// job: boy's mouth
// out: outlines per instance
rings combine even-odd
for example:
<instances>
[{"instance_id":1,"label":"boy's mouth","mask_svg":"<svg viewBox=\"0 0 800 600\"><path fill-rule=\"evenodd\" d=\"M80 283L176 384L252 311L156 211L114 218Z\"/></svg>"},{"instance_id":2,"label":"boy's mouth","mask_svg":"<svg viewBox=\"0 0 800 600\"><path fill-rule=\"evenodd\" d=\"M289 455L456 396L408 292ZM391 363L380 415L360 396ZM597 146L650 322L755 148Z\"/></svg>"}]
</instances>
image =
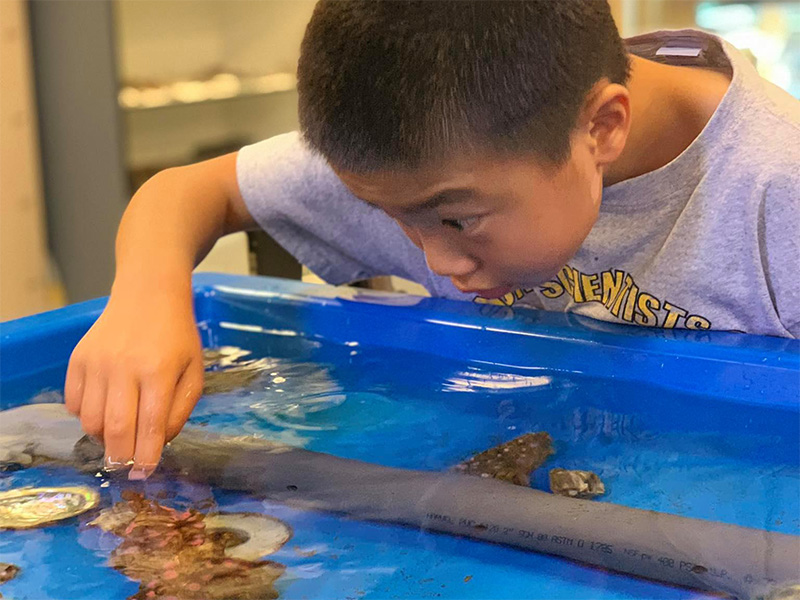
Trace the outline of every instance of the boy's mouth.
<instances>
[{"instance_id":1,"label":"boy's mouth","mask_svg":"<svg viewBox=\"0 0 800 600\"><path fill-rule=\"evenodd\" d=\"M511 292L515 288L507 286L499 287L487 289L461 289L461 293L475 294L481 297L489 299L494 299L502 297Z\"/></svg>"}]
</instances>

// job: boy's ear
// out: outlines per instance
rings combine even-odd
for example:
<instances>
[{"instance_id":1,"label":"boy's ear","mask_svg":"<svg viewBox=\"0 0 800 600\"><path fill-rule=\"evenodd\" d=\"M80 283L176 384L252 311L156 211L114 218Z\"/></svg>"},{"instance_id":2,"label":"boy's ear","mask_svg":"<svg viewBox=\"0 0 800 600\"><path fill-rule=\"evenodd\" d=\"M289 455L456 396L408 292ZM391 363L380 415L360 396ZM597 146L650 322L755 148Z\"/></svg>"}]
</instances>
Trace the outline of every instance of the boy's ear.
<instances>
[{"instance_id":1,"label":"boy's ear","mask_svg":"<svg viewBox=\"0 0 800 600\"><path fill-rule=\"evenodd\" d=\"M590 92L579 114L578 125L581 132L589 137L595 160L599 166L605 166L615 161L621 154L625 146L631 123L630 99L628 89L621 85L610 83L604 80L595 85Z\"/></svg>"}]
</instances>

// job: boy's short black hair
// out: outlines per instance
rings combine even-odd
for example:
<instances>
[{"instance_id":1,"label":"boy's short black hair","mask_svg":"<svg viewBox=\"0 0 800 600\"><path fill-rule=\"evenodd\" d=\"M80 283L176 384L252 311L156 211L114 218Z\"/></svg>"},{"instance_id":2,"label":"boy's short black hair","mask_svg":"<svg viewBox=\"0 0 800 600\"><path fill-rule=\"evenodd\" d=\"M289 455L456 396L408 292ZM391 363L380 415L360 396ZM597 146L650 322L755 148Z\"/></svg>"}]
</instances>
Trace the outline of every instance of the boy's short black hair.
<instances>
[{"instance_id":1,"label":"boy's short black hair","mask_svg":"<svg viewBox=\"0 0 800 600\"><path fill-rule=\"evenodd\" d=\"M531 153L558 164L569 155L570 137L580 108L591 86L604 77L615 83L625 83L630 65L606 0L320 0L304 36L298 68L299 112L301 127L306 140L336 168L356 172L415 167L460 151L514 153Z\"/></svg>"}]
</instances>

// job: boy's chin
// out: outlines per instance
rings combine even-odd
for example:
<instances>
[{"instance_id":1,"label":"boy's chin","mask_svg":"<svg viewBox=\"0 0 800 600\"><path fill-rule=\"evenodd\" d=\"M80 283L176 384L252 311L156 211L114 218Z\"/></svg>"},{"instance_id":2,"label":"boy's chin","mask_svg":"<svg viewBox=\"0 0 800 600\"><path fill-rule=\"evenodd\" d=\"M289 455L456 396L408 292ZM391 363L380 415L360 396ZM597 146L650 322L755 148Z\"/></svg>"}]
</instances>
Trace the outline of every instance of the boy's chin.
<instances>
[{"instance_id":1,"label":"boy's chin","mask_svg":"<svg viewBox=\"0 0 800 600\"><path fill-rule=\"evenodd\" d=\"M483 290L474 290L473 294L474 293L484 298L491 299L495 299L500 298L513 291L518 287L513 287L505 286Z\"/></svg>"},{"instance_id":2,"label":"boy's chin","mask_svg":"<svg viewBox=\"0 0 800 600\"><path fill-rule=\"evenodd\" d=\"M546 282L552 280L555 276L555 272L553 275L545 276L535 276L530 278L526 278L525 283L518 283L511 285L500 286L489 289L463 289L453 282L459 290L465 293L473 294L488 299L494 299L501 298L509 293L519 290L530 290L538 287Z\"/></svg>"}]
</instances>

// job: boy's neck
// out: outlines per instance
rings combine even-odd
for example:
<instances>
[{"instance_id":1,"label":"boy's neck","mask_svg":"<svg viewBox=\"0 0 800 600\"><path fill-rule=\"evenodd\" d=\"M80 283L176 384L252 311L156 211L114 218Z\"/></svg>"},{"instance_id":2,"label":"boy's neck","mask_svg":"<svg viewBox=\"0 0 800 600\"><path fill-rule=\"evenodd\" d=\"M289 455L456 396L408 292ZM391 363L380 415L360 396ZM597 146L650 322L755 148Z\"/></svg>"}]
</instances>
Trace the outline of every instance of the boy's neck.
<instances>
[{"instance_id":1,"label":"boy's neck","mask_svg":"<svg viewBox=\"0 0 800 600\"><path fill-rule=\"evenodd\" d=\"M726 75L705 69L664 65L631 55L631 76L627 86L630 92L631 114L631 127L624 151L616 161L607 167L604 176L604 185L608 186L655 170L669 163L684 151L701 132L715 111L726 91L730 82Z\"/></svg>"}]
</instances>

